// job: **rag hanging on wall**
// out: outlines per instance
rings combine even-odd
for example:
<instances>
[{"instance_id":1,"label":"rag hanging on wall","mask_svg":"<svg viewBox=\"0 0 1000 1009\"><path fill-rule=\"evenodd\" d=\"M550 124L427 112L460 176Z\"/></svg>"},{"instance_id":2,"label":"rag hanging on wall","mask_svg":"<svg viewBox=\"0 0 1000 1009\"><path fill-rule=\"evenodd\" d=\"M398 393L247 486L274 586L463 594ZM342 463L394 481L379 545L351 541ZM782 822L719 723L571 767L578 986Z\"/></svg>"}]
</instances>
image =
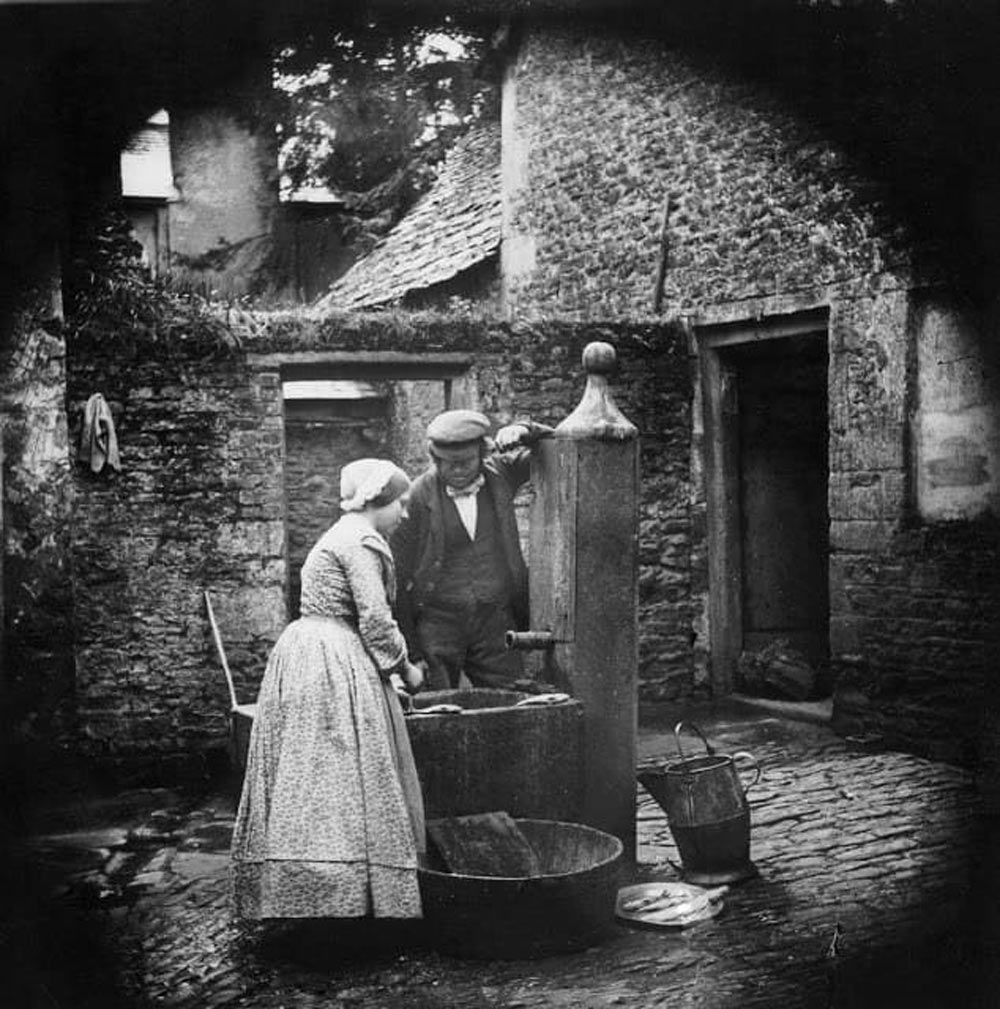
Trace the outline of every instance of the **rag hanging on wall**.
<instances>
[{"instance_id":1,"label":"rag hanging on wall","mask_svg":"<svg viewBox=\"0 0 1000 1009\"><path fill-rule=\"evenodd\" d=\"M117 471L121 470L121 464L116 433L110 409L102 394L96 392L88 400L84 408L83 424L78 452L79 461L90 468L93 473L100 473L106 465Z\"/></svg>"}]
</instances>

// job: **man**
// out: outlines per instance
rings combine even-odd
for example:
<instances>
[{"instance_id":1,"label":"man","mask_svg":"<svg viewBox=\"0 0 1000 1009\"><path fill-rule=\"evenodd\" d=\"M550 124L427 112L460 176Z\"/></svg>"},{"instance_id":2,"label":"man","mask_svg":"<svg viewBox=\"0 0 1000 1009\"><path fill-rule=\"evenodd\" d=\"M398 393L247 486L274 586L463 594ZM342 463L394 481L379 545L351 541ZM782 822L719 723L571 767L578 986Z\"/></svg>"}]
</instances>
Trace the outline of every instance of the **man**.
<instances>
[{"instance_id":1,"label":"man","mask_svg":"<svg viewBox=\"0 0 1000 1009\"><path fill-rule=\"evenodd\" d=\"M527 572L520 546L513 502L516 491L529 478L531 447L551 429L531 422L513 424L498 430L491 451L488 417L473 410L449 410L436 417L426 429L432 466L412 483L407 517L391 539L397 567L397 615L413 661L425 664L429 689L458 688L462 673L474 687L508 687L523 674L520 653L505 649L505 631L528 628Z\"/></svg>"}]
</instances>

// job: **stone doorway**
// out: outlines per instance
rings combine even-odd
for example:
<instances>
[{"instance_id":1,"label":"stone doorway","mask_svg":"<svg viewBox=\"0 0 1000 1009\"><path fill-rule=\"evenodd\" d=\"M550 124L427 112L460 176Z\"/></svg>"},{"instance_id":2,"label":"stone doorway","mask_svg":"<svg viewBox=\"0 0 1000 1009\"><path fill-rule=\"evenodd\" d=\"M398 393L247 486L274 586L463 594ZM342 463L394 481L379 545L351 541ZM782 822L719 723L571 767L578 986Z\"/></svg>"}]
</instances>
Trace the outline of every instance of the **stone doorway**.
<instances>
[{"instance_id":1,"label":"stone doorway","mask_svg":"<svg viewBox=\"0 0 1000 1009\"><path fill-rule=\"evenodd\" d=\"M289 357L279 362L282 395L285 456L283 473L287 570L286 603L289 620L299 616L301 566L313 544L339 516L339 472L346 463L364 457L390 458L414 478L427 464L425 429L430 420L445 408L477 405L476 391L465 355L348 354L333 352Z\"/></svg>"},{"instance_id":2,"label":"stone doorway","mask_svg":"<svg viewBox=\"0 0 1000 1009\"><path fill-rule=\"evenodd\" d=\"M288 570L288 608L291 619L299 615L301 566L314 543L339 517L339 473L342 467L353 460L366 457L387 457L392 455L389 415L390 391L386 383L346 381L309 381L284 383L285 468L284 473Z\"/></svg>"},{"instance_id":3,"label":"stone doorway","mask_svg":"<svg viewBox=\"0 0 1000 1009\"><path fill-rule=\"evenodd\" d=\"M829 658L828 379L825 317L811 315L770 325L719 327L699 334L704 421L709 573L709 633L713 691L723 694L738 686L736 671L740 655L782 641L805 655L820 674L820 687L827 687L825 672Z\"/></svg>"}]
</instances>

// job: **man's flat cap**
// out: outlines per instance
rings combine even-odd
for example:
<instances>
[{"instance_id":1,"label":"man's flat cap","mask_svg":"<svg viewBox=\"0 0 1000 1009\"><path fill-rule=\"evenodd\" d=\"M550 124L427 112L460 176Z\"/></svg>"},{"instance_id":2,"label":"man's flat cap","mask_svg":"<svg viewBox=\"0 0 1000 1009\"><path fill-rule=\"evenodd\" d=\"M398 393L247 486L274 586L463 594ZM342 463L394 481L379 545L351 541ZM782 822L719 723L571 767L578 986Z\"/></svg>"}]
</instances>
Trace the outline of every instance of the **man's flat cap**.
<instances>
[{"instance_id":1,"label":"man's flat cap","mask_svg":"<svg viewBox=\"0 0 1000 1009\"><path fill-rule=\"evenodd\" d=\"M490 422L486 416L476 411L465 409L445 411L432 420L427 429L427 437L431 442L441 445L450 445L475 441L485 437L489 434Z\"/></svg>"}]
</instances>

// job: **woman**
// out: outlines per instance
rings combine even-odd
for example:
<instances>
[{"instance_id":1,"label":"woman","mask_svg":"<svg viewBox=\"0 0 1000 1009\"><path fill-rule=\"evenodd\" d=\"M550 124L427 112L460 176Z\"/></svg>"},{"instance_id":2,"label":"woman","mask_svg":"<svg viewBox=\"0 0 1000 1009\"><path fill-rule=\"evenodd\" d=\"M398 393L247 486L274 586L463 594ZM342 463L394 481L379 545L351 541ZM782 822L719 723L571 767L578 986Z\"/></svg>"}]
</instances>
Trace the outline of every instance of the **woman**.
<instances>
[{"instance_id":1,"label":"woman","mask_svg":"<svg viewBox=\"0 0 1000 1009\"><path fill-rule=\"evenodd\" d=\"M422 671L407 661L405 641L391 613L395 575L387 538L405 515L410 480L397 466L385 460L363 459L345 466L341 474L341 517L315 544L302 567L301 616L285 629L271 653L259 693L244 783L233 836L234 884L237 914L251 918L373 917L412 918L421 916L416 855L424 849L423 803L394 679L416 691L422 682Z\"/></svg>"}]
</instances>

